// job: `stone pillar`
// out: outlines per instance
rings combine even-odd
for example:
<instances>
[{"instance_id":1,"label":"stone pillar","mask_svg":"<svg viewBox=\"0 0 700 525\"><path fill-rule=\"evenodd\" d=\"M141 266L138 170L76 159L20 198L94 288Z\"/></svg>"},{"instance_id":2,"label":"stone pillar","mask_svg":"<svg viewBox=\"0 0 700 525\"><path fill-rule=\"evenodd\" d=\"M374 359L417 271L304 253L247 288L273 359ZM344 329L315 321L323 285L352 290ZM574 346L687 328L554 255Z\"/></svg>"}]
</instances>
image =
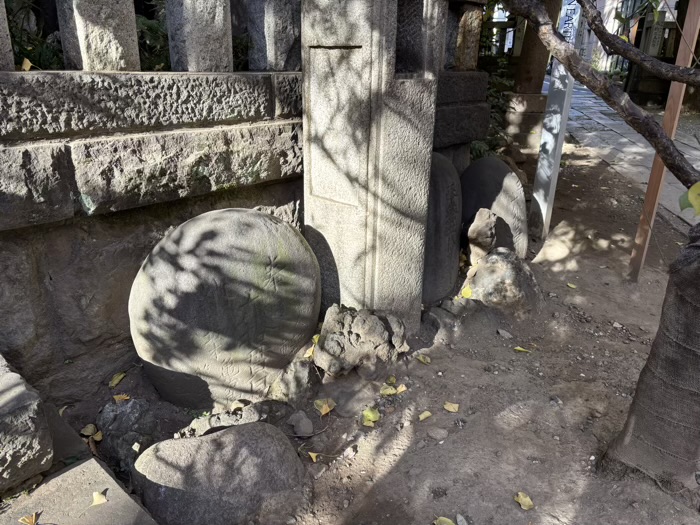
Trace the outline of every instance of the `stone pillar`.
<instances>
[{"instance_id":1,"label":"stone pillar","mask_svg":"<svg viewBox=\"0 0 700 525\"><path fill-rule=\"evenodd\" d=\"M301 0L247 0L248 14L248 22L247 27L250 39L249 64L251 70L260 71L299 71L301 67Z\"/></svg>"},{"instance_id":2,"label":"stone pillar","mask_svg":"<svg viewBox=\"0 0 700 525\"><path fill-rule=\"evenodd\" d=\"M483 5L479 4L466 3L462 8L457 41L457 46L455 56L455 69L462 71L467 71L476 70L477 66L480 45L481 29L483 17Z\"/></svg>"},{"instance_id":3,"label":"stone pillar","mask_svg":"<svg viewBox=\"0 0 700 525\"><path fill-rule=\"evenodd\" d=\"M10 37L4 0L0 0L0 71L13 71L15 70L12 46Z\"/></svg>"},{"instance_id":4,"label":"stone pillar","mask_svg":"<svg viewBox=\"0 0 700 525\"><path fill-rule=\"evenodd\" d=\"M57 6L65 66L69 69L81 69L87 71L139 71L140 67L136 22L133 0L57 0Z\"/></svg>"},{"instance_id":5,"label":"stone pillar","mask_svg":"<svg viewBox=\"0 0 700 525\"><path fill-rule=\"evenodd\" d=\"M429 181L438 72L443 63L444 24L446 3L442 0L359 0L339 3L335 0L318 0L303 4L302 29L304 116L305 215L306 235L321 264L323 307L339 302L345 305L390 311L403 319L410 334L418 329L420 320Z\"/></svg>"},{"instance_id":6,"label":"stone pillar","mask_svg":"<svg viewBox=\"0 0 700 525\"><path fill-rule=\"evenodd\" d=\"M230 0L208 0L204 2L200 0L166 0L166 18L168 26L169 43L171 63L173 71L209 72L228 72L233 71L232 36L232 23L230 5Z\"/></svg>"}]
</instances>

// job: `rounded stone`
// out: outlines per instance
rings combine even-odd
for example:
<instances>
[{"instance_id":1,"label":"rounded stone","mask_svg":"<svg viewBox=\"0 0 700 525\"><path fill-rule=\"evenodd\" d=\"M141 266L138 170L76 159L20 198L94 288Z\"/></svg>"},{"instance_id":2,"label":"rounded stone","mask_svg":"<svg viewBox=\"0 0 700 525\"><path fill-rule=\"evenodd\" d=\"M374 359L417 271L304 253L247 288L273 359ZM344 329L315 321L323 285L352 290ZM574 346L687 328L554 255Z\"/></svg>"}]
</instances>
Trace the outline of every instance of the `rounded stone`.
<instances>
[{"instance_id":1,"label":"rounded stone","mask_svg":"<svg viewBox=\"0 0 700 525\"><path fill-rule=\"evenodd\" d=\"M151 380L163 398L177 405L205 409L219 408L228 409L234 401L241 399L258 400L264 398L271 384L280 376L295 354L313 335L318 321L320 302L320 273L317 260L301 234L290 225L270 215L248 209L226 209L205 213L182 224L164 237L145 260L134 281L129 299L130 328L135 347Z\"/></svg>"}]
</instances>

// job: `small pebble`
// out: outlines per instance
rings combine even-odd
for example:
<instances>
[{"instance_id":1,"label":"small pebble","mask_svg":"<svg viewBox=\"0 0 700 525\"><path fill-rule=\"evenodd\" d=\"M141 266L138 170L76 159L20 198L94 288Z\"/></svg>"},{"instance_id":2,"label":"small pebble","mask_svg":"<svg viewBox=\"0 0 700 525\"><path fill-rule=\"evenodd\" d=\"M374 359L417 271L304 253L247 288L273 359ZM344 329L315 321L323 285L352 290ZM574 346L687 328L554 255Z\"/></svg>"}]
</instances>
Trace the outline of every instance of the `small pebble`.
<instances>
[{"instance_id":1,"label":"small pebble","mask_svg":"<svg viewBox=\"0 0 700 525\"><path fill-rule=\"evenodd\" d=\"M447 438L449 434L447 430L438 427L434 427L428 430L428 436L437 441L441 441Z\"/></svg>"}]
</instances>

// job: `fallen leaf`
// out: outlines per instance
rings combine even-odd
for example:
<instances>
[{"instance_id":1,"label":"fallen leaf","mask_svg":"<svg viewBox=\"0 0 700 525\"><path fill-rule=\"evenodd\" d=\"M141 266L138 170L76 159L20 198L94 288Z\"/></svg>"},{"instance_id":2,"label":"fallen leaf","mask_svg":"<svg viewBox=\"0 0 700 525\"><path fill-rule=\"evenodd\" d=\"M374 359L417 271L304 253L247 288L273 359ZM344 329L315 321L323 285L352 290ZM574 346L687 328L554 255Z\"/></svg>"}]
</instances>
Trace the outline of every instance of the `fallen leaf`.
<instances>
[{"instance_id":1,"label":"fallen leaf","mask_svg":"<svg viewBox=\"0 0 700 525\"><path fill-rule=\"evenodd\" d=\"M98 431L91 437L95 440L93 441L99 442L103 440L103 435L102 431Z\"/></svg>"},{"instance_id":2,"label":"fallen leaf","mask_svg":"<svg viewBox=\"0 0 700 525\"><path fill-rule=\"evenodd\" d=\"M93 424L89 424L87 425L81 429L80 434L87 437L95 435L97 433L97 429L95 425Z\"/></svg>"},{"instance_id":3,"label":"fallen leaf","mask_svg":"<svg viewBox=\"0 0 700 525\"><path fill-rule=\"evenodd\" d=\"M362 422L363 426L371 427L375 427L375 422L379 421L380 417L381 417L379 411L375 408L367 408L362 412L363 420Z\"/></svg>"},{"instance_id":4,"label":"fallen leaf","mask_svg":"<svg viewBox=\"0 0 700 525\"><path fill-rule=\"evenodd\" d=\"M426 355L421 354L416 357L417 360L426 365L428 365L432 362L431 361L430 357Z\"/></svg>"},{"instance_id":5,"label":"fallen leaf","mask_svg":"<svg viewBox=\"0 0 700 525\"><path fill-rule=\"evenodd\" d=\"M396 394L398 395L407 391L408 390L405 384L400 384L396 389Z\"/></svg>"},{"instance_id":6,"label":"fallen leaf","mask_svg":"<svg viewBox=\"0 0 700 525\"><path fill-rule=\"evenodd\" d=\"M336 405L335 401L330 398L325 398L323 399L319 399L314 401L314 405L321 415L322 416L326 415L331 412Z\"/></svg>"},{"instance_id":7,"label":"fallen leaf","mask_svg":"<svg viewBox=\"0 0 700 525\"><path fill-rule=\"evenodd\" d=\"M318 459L319 453L313 452L308 452L308 454L310 457L313 463L316 463Z\"/></svg>"},{"instance_id":8,"label":"fallen leaf","mask_svg":"<svg viewBox=\"0 0 700 525\"><path fill-rule=\"evenodd\" d=\"M386 381L386 384L391 385L397 384L396 383L397 381L395 376L391 375L393 376L389 376Z\"/></svg>"},{"instance_id":9,"label":"fallen leaf","mask_svg":"<svg viewBox=\"0 0 700 525\"><path fill-rule=\"evenodd\" d=\"M433 523L433 525L455 525L455 524L451 519L444 517L438 517Z\"/></svg>"},{"instance_id":10,"label":"fallen leaf","mask_svg":"<svg viewBox=\"0 0 700 525\"><path fill-rule=\"evenodd\" d=\"M320 334L315 334L312 338L312 342L314 346L317 345L320 337Z\"/></svg>"},{"instance_id":11,"label":"fallen leaf","mask_svg":"<svg viewBox=\"0 0 700 525\"><path fill-rule=\"evenodd\" d=\"M68 407L68 405L64 406L58 410L59 416L62 416L65 411Z\"/></svg>"},{"instance_id":12,"label":"fallen leaf","mask_svg":"<svg viewBox=\"0 0 700 525\"><path fill-rule=\"evenodd\" d=\"M524 353L531 353L531 350L526 349L520 346L516 346L518 347L514 347L514 351Z\"/></svg>"},{"instance_id":13,"label":"fallen leaf","mask_svg":"<svg viewBox=\"0 0 700 525\"><path fill-rule=\"evenodd\" d=\"M457 413L459 410L459 404L449 402L445 402L443 408L447 411L453 413Z\"/></svg>"},{"instance_id":14,"label":"fallen leaf","mask_svg":"<svg viewBox=\"0 0 700 525\"><path fill-rule=\"evenodd\" d=\"M428 418L432 416L431 412L427 411L423 411L419 416L419 421L423 421Z\"/></svg>"},{"instance_id":15,"label":"fallen leaf","mask_svg":"<svg viewBox=\"0 0 700 525\"><path fill-rule=\"evenodd\" d=\"M127 373L123 372L117 372L112 378L109 383L109 388L114 388L123 380Z\"/></svg>"},{"instance_id":16,"label":"fallen leaf","mask_svg":"<svg viewBox=\"0 0 700 525\"><path fill-rule=\"evenodd\" d=\"M680 246L683 246L687 243L681 242L676 242L676 244Z\"/></svg>"},{"instance_id":17,"label":"fallen leaf","mask_svg":"<svg viewBox=\"0 0 700 525\"><path fill-rule=\"evenodd\" d=\"M397 393L397 389L393 386L385 384L384 386L383 384L380 390L380 394L383 396L389 396L396 395Z\"/></svg>"},{"instance_id":18,"label":"fallen leaf","mask_svg":"<svg viewBox=\"0 0 700 525\"><path fill-rule=\"evenodd\" d=\"M576 285L572 283L567 283L567 287L571 288L572 289L577 289L577 285Z\"/></svg>"},{"instance_id":19,"label":"fallen leaf","mask_svg":"<svg viewBox=\"0 0 700 525\"><path fill-rule=\"evenodd\" d=\"M92 497L92 503L89 507L100 505L105 503L109 501L107 499L103 492L106 492L104 491L102 492L93 492Z\"/></svg>"},{"instance_id":20,"label":"fallen leaf","mask_svg":"<svg viewBox=\"0 0 700 525\"><path fill-rule=\"evenodd\" d=\"M306 351L303 356L304 359L308 359L309 360L313 359L315 345L311 345Z\"/></svg>"},{"instance_id":21,"label":"fallen leaf","mask_svg":"<svg viewBox=\"0 0 700 525\"><path fill-rule=\"evenodd\" d=\"M38 512L37 514L36 512L31 515L24 516L22 517L18 520L20 524L27 525L37 525L38 523Z\"/></svg>"},{"instance_id":22,"label":"fallen leaf","mask_svg":"<svg viewBox=\"0 0 700 525\"><path fill-rule=\"evenodd\" d=\"M522 492L518 492L516 496L514 496L514 500L519 503L522 509L527 511L533 509L534 505L530 497L526 493Z\"/></svg>"},{"instance_id":23,"label":"fallen leaf","mask_svg":"<svg viewBox=\"0 0 700 525\"><path fill-rule=\"evenodd\" d=\"M138 454L140 451L141 447L140 443L136 442L131 446L132 450L136 452Z\"/></svg>"},{"instance_id":24,"label":"fallen leaf","mask_svg":"<svg viewBox=\"0 0 700 525\"><path fill-rule=\"evenodd\" d=\"M113 398L117 404L123 402L123 401L127 401L131 399L129 395L125 394L116 394L118 395L114 395Z\"/></svg>"},{"instance_id":25,"label":"fallen leaf","mask_svg":"<svg viewBox=\"0 0 700 525\"><path fill-rule=\"evenodd\" d=\"M471 287L468 285L461 290L461 297L465 299L469 299L471 298L473 293Z\"/></svg>"},{"instance_id":26,"label":"fallen leaf","mask_svg":"<svg viewBox=\"0 0 700 525\"><path fill-rule=\"evenodd\" d=\"M33 65L29 59L25 58L24 57L21 67L21 71L29 71Z\"/></svg>"}]
</instances>

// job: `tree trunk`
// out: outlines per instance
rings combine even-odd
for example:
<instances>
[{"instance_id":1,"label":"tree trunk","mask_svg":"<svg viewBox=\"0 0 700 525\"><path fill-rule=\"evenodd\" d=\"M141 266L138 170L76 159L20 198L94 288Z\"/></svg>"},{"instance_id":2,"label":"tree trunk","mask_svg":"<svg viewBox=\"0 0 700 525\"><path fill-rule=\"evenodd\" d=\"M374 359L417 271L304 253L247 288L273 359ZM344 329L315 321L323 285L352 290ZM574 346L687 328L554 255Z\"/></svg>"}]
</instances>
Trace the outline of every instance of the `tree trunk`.
<instances>
[{"instance_id":1,"label":"tree trunk","mask_svg":"<svg viewBox=\"0 0 700 525\"><path fill-rule=\"evenodd\" d=\"M547 67L550 57L550 51L540 40L536 29L529 23L526 28L520 57L516 68L513 92L526 94L541 93ZM552 21L557 22L562 4L562 0L543 0L544 6Z\"/></svg>"},{"instance_id":2,"label":"tree trunk","mask_svg":"<svg viewBox=\"0 0 700 525\"><path fill-rule=\"evenodd\" d=\"M618 460L647 474L666 488L675 491L683 487L698 490L700 480L700 225L695 225L689 232L690 241L671 267L659 328L646 364L641 373L625 427L608 449L605 461Z\"/></svg>"}]
</instances>

